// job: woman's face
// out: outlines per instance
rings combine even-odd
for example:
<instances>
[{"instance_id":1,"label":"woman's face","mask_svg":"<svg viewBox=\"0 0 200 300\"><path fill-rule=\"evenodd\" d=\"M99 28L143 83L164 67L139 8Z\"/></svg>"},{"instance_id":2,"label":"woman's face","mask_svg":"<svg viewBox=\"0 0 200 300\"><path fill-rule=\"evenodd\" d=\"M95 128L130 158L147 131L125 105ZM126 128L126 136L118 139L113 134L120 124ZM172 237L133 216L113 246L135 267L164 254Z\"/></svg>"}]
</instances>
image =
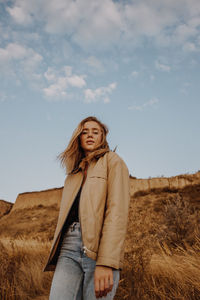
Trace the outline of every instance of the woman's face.
<instances>
[{"instance_id":1,"label":"woman's face","mask_svg":"<svg viewBox=\"0 0 200 300\"><path fill-rule=\"evenodd\" d=\"M93 121L89 121L85 122L83 127L82 132L80 136L81 147L82 147L85 153L85 155L89 154L89 152L91 152L101 143L102 139L102 129L100 125L97 122Z\"/></svg>"}]
</instances>

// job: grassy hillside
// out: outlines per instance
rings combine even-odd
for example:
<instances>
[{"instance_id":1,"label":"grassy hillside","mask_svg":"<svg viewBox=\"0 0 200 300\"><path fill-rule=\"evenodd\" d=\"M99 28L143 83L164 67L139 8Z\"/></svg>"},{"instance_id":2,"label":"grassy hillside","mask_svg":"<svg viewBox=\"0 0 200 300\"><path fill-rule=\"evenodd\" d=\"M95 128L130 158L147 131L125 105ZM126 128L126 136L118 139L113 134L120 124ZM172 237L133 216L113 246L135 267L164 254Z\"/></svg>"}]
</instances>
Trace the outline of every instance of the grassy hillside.
<instances>
[{"instance_id":1,"label":"grassy hillside","mask_svg":"<svg viewBox=\"0 0 200 300\"><path fill-rule=\"evenodd\" d=\"M200 299L200 268L199 270L200 259L200 185L190 186L180 190L171 190L167 189L150 191L152 193L146 193L140 192L132 198L130 210L128 231L127 235L126 244L127 251L125 255L125 267L122 274L123 281L119 289L119 296L115 299L122 299L121 294L127 295L127 299L181 299L185 300L194 299Z\"/></svg>"},{"instance_id":2,"label":"grassy hillside","mask_svg":"<svg viewBox=\"0 0 200 300\"><path fill-rule=\"evenodd\" d=\"M13 203L8 202L4 200L1 200L0 198L0 218L5 215L9 213L13 205Z\"/></svg>"},{"instance_id":3,"label":"grassy hillside","mask_svg":"<svg viewBox=\"0 0 200 300\"><path fill-rule=\"evenodd\" d=\"M133 300L167 300L171 299L180 300L195 300L200 299L200 271L199 267L200 257L200 185L192 185L179 190L157 189L147 192L139 192L132 197L131 201L126 242L126 248L124 268L121 274L120 283L115 300L128 299ZM19 299L27 300L31 299L40 300L47 300L53 272L42 273L42 269L47 256L57 219L58 210L55 206L47 207L40 205L31 209L16 210L0 219L0 262L1 266L0 271L0 299L14 300Z\"/></svg>"},{"instance_id":4,"label":"grassy hillside","mask_svg":"<svg viewBox=\"0 0 200 300\"><path fill-rule=\"evenodd\" d=\"M54 205L46 207L42 205L39 205L32 208L26 208L12 211L7 215L3 216L0 220L0 237L5 237L19 239L19 238L30 239L34 239L46 241L47 240L52 240L54 232L58 215L58 209L57 205Z\"/></svg>"}]
</instances>

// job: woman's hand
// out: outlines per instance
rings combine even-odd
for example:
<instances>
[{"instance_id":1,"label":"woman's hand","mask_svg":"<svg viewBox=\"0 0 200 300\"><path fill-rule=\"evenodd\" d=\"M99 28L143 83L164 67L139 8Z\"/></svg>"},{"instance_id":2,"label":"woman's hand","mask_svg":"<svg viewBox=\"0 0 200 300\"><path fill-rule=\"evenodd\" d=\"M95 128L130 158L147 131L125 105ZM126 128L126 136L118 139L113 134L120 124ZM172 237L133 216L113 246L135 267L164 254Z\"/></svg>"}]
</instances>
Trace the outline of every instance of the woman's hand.
<instances>
[{"instance_id":1,"label":"woman's hand","mask_svg":"<svg viewBox=\"0 0 200 300\"><path fill-rule=\"evenodd\" d=\"M95 292L96 298L99 298L105 296L112 290L113 284L113 273L112 268L104 266L96 266L94 274L94 280Z\"/></svg>"}]
</instances>

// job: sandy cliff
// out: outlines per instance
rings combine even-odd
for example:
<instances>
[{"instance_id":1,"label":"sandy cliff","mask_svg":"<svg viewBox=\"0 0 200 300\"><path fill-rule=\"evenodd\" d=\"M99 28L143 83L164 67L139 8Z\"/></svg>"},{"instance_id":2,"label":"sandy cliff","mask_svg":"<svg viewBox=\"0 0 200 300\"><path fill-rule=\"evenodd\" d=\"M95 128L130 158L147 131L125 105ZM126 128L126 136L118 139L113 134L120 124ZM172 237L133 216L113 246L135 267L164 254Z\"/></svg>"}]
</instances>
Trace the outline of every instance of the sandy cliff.
<instances>
[{"instance_id":1,"label":"sandy cliff","mask_svg":"<svg viewBox=\"0 0 200 300\"><path fill-rule=\"evenodd\" d=\"M142 191L149 192L154 189L161 189L165 188L174 189L181 189L187 186L191 185L195 185L200 183L200 172L193 174L188 174L171 177L161 177L145 179L139 179L130 177L130 192L132 196L136 193ZM48 189L47 190L31 192L21 193L18 195L15 204L13 205L12 212L18 209L31 208L39 205L48 206L57 205L58 209L60 203L63 187L58 188Z\"/></svg>"},{"instance_id":2,"label":"sandy cliff","mask_svg":"<svg viewBox=\"0 0 200 300\"><path fill-rule=\"evenodd\" d=\"M142 191L148 191L148 192L154 189L161 189L165 188L172 189L181 189L187 186L191 185L195 185L200 183L200 171L193 174L186 174L170 177L157 177L153 178L145 179L130 178L130 185L131 195L133 195L137 192Z\"/></svg>"},{"instance_id":3,"label":"sandy cliff","mask_svg":"<svg viewBox=\"0 0 200 300\"><path fill-rule=\"evenodd\" d=\"M8 214L10 211L13 205L13 203L8 202L4 200L0 200L0 218L4 215Z\"/></svg>"},{"instance_id":4,"label":"sandy cliff","mask_svg":"<svg viewBox=\"0 0 200 300\"><path fill-rule=\"evenodd\" d=\"M63 187L59 187L61 188L56 188L39 191L31 192L20 193L17 197L14 205L12 209L12 212L17 209L31 208L40 205L42 205L46 207L50 206L55 205L59 206L61 198Z\"/></svg>"}]
</instances>

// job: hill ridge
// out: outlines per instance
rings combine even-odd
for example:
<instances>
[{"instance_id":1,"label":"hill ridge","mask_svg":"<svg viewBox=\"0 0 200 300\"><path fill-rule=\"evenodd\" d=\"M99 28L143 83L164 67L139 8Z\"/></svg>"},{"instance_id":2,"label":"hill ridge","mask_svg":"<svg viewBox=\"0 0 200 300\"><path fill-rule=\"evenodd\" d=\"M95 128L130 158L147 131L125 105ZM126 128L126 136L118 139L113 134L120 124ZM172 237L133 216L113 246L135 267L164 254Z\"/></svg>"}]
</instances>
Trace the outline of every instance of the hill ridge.
<instances>
[{"instance_id":1,"label":"hill ridge","mask_svg":"<svg viewBox=\"0 0 200 300\"><path fill-rule=\"evenodd\" d=\"M197 173L191 174L182 174L170 177L166 177L162 176L160 177L146 178L148 179L137 178L130 175L130 191L131 197L138 192L144 191L145 192L150 191L154 189L164 189L162 188L177 189L184 188L185 186L199 184L200 182L200 171L195 172ZM62 194L63 186L61 187L51 188L44 190L27 192L19 193L13 206L11 212L18 209L31 208L38 205L49 206L55 205L58 209L59 207Z\"/></svg>"}]
</instances>

